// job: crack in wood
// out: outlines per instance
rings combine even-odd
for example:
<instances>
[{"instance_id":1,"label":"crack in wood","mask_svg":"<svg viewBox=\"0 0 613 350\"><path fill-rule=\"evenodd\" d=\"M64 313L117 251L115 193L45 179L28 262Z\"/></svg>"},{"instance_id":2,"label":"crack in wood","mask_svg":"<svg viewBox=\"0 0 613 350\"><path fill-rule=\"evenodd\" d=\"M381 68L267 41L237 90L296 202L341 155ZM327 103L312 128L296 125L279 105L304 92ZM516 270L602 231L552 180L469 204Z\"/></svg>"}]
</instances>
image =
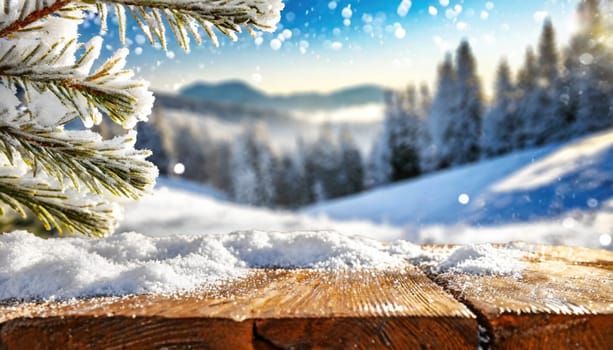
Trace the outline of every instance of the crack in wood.
<instances>
[{"instance_id":1,"label":"crack in wood","mask_svg":"<svg viewBox=\"0 0 613 350\"><path fill-rule=\"evenodd\" d=\"M253 340L254 348L258 350L272 350L283 349L282 347L278 346L264 336L258 332L257 325L257 320L253 320L253 326L252 330L253 334Z\"/></svg>"},{"instance_id":2,"label":"crack in wood","mask_svg":"<svg viewBox=\"0 0 613 350\"><path fill-rule=\"evenodd\" d=\"M450 288L443 280L439 279L437 274L433 271L431 267L423 264L415 263L413 265L420 270L435 284L442 288L445 292L449 294L458 302L465 306L476 315L478 326L478 349L483 350L490 350L492 346L491 342L494 338L493 328L491 324L483 313L471 303L460 295L454 290Z\"/></svg>"},{"instance_id":3,"label":"crack in wood","mask_svg":"<svg viewBox=\"0 0 613 350\"><path fill-rule=\"evenodd\" d=\"M613 295L613 285L602 281L613 280L613 255L608 251L584 248L545 246L534 245L526 247L523 260L527 263L521 277L480 275L461 273L436 273L426 264L415 264L429 279L476 315L479 328L479 343L481 348L489 349L541 348L546 349L585 348L610 349L613 342ZM430 246L433 251L447 248L440 246Z\"/></svg>"},{"instance_id":4,"label":"crack in wood","mask_svg":"<svg viewBox=\"0 0 613 350\"><path fill-rule=\"evenodd\" d=\"M0 350L8 350L8 348L6 344L4 343L3 338L3 328L5 324L4 323L0 323Z\"/></svg>"}]
</instances>

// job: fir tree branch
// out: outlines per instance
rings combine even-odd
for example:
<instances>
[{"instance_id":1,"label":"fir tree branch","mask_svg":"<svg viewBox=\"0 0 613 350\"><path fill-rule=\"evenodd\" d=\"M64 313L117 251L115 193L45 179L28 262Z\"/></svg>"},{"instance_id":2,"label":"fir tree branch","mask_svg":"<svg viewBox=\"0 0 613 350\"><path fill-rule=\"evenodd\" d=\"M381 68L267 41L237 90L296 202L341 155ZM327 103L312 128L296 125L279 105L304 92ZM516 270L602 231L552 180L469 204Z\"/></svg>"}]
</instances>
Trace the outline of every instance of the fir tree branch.
<instances>
[{"instance_id":1,"label":"fir tree branch","mask_svg":"<svg viewBox=\"0 0 613 350\"><path fill-rule=\"evenodd\" d=\"M105 190L114 195L128 198L137 199L152 187L152 181L157 175L157 170L153 164L144 160L151 152L144 150L136 150L132 148L136 135L133 133L107 141L101 141L99 135L90 131L79 131L45 130L32 125L18 128L7 126L0 126L0 150L10 161L16 151L26 164L36 173L39 168L50 176L55 177L61 184L67 177L78 191L83 183L91 193L103 194Z\"/></svg>"},{"instance_id":2,"label":"fir tree branch","mask_svg":"<svg viewBox=\"0 0 613 350\"><path fill-rule=\"evenodd\" d=\"M111 119L129 129L139 120L144 120L150 112L153 101L152 93L147 90L148 86L144 81L130 79L134 73L123 69L127 50L121 49L92 74L84 74L91 64L92 56L97 56L98 51L101 40L89 45L81 59L71 66L55 65L65 53L74 50L71 46L76 45L74 41L59 41L48 46L38 43L29 50L19 49L17 45L0 47L0 81L7 86L20 86L28 90L33 89L39 93L50 91L76 116L80 117L89 126L100 122L100 112L104 113Z\"/></svg>"},{"instance_id":3,"label":"fir tree branch","mask_svg":"<svg viewBox=\"0 0 613 350\"><path fill-rule=\"evenodd\" d=\"M37 183L26 177L0 176L0 202L24 217L27 216L23 208L27 208L37 216L47 230L56 228L60 234L66 232L83 234L95 237L102 237L112 232L117 224L117 216L116 209L109 203L100 198L92 199L79 203L61 186L55 186L44 183Z\"/></svg>"},{"instance_id":4,"label":"fir tree branch","mask_svg":"<svg viewBox=\"0 0 613 350\"><path fill-rule=\"evenodd\" d=\"M127 9L148 39L153 45L158 41L166 50L166 21L182 49L189 50L189 39L190 35L199 45L202 41L198 31L199 27L203 29L217 47L218 43L216 34L211 30L212 26L231 39L236 41L236 33L240 33L243 28L253 35L253 29L272 31L279 19L283 5L280 0L185 0L181 1L173 0L100 0L99 4L115 5L118 15L121 39L125 38L125 17L123 8ZM99 7L99 12L107 12Z\"/></svg>"},{"instance_id":5,"label":"fir tree branch","mask_svg":"<svg viewBox=\"0 0 613 350\"><path fill-rule=\"evenodd\" d=\"M166 26L168 26L183 49L189 50L190 35L199 44L203 42L197 28L202 28L216 46L218 43L217 35L211 30L212 26L231 39L236 41L236 33L242 32L242 27L254 36L254 29L268 31L274 30L283 6L280 0L124 0L49 0L45 1L23 0L14 6L21 5L18 16L12 21L0 21L0 39L22 30L51 15L61 15L62 11L73 11L79 9L88 9L97 11L101 19L102 30L106 32L107 6L114 6L118 18L121 43L125 43L126 9L152 44L159 42L163 48L167 49ZM7 13L14 10L10 6L11 2L7 2L2 9Z\"/></svg>"},{"instance_id":6,"label":"fir tree branch","mask_svg":"<svg viewBox=\"0 0 613 350\"><path fill-rule=\"evenodd\" d=\"M55 14L61 14L61 10L75 1L71 0L50 0L48 1L25 1L22 3L16 2L14 6L19 6L16 18L12 19L7 16L6 21L0 21L0 38L8 37L14 33L22 30L46 17ZM5 16L14 11L11 5L11 1L3 1L0 7Z\"/></svg>"}]
</instances>

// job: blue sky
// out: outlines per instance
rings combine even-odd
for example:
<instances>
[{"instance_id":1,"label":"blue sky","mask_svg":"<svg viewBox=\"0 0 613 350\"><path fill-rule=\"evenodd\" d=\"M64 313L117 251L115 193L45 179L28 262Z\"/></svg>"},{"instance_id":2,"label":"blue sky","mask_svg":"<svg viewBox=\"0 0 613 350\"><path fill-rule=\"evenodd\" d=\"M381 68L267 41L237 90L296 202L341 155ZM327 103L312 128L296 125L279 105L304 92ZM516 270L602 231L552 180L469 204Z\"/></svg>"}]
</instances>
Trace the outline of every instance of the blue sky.
<instances>
[{"instance_id":1,"label":"blue sky","mask_svg":"<svg viewBox=\"0 0 613 350\"><path fill-rule=\"evenodd\" d=\"M255 39L245 33L239 36L238 43L222 38L217 49L209 41L185 54L172 40L167 53L148 45L136 27L132 25L128 33L131 55L128 63L139 71L139 75L151 81L154 90L172 91L195 81L219 81L231 79L243 80L267 92L284 93L299 91L328 91L358 84L370 83L399 88L409 83L425 81L433 85L436 77L436 67L446 51L453 50L464 37L470 40L477 58L485 89L489 90L497 62L504 55L515 68L521 63L526 46L536 44L543 20L547 15L551 17L558 32L558 42L564 44L574 29L573 19L577 0L442 0L420 1L384 0L307 1L303 0L288 0L278 30ZM112 31L105 36L105 50L108 54L119 46L116 32Z\"/></svg>"}]
</instances>

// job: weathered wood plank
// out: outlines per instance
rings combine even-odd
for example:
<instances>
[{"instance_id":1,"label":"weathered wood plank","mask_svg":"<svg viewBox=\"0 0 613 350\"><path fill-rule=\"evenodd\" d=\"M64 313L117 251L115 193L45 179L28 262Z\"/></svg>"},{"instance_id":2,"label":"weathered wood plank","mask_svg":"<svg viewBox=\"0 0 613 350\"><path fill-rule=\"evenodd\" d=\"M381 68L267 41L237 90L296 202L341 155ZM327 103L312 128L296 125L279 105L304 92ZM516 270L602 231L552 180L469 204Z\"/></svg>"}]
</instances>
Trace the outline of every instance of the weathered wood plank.
<instances>
[{"instance_id":1,"label":"weathered wood plank","mask_svg":"<svg viewBox=\"0 0 613 350\"><path fill-rule=\"evenodd\" d=\"M491 338L490 343L494 349L613 349L613 253L605 251L580 248L535 246L527 246L529 252L525 258L527 264L521 278L470 275L445 273L434 277L435 281L444 286L460 300L470 306L487 326ZM441 251L449 248L439 247L431 249Z\"/></svg>"},{"instance_id":2,"label":"weathered wood plank","mask_svg":"<svg viewBox=\"0 0 613 350\"><path fill-rule=\"evenodd\" d=\"M255 270L246 278L195 293L168 296L146 295L117 298L96 298L64 303L23 304L0 307L0 349L105 348L176 348L180 347L228 349L309 348L407 348L474 349L477 344L477 317L413 266L387 271L373 271Z\"/></svg>"}]
</instances>

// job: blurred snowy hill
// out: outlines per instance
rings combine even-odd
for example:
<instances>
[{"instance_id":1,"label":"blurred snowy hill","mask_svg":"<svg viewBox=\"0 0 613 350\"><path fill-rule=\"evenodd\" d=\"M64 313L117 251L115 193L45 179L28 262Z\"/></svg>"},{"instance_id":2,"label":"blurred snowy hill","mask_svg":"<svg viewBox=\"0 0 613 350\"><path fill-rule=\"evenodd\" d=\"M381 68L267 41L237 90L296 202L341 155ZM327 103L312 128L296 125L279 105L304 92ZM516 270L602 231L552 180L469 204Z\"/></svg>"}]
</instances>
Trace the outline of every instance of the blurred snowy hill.
<instances>
[{"instance_id":1,"label":"blurred snowy hill","mask_svg":"<svg viewBox=\"0 0 613 350\"><path fill-rule=\"evenodd\" d=\"M250 207L227 202L219 192L203 186L175 180L161 179L155 194L127 208L126 217L119 231L136 230L154 235L222 233L245 229L279 230L284 231L307 229L330 229L349 234L357 234L385 241L406 239L418 242L456 243L507 242L513 240L610 248L613 231L613 131L608 131L563 144L514 153L500 158L433 174L417 180L400 183L339 200L321 203L297 213Z\"/></svg>"}]
</instances>

